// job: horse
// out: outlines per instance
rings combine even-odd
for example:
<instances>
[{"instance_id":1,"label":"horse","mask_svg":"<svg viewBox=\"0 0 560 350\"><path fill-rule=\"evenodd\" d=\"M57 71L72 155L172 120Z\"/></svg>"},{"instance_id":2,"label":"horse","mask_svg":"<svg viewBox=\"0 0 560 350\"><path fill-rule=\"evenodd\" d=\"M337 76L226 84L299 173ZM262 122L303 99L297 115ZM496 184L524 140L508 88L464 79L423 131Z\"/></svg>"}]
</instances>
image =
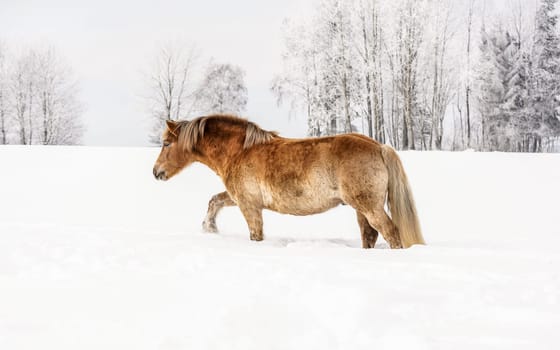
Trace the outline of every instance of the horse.
<instances>
[{"instance_id":1,"label":"horse","mask_svg":"<svg viewBox=\"0 0 560 350\"><path fill-rule=\"evenodd\" d=\"M402 164L395 150L364 135L356 134L346 134L324 137L295 139L280 137L278 133L265 130L245 119L228 115L210 115L182 121L167 121L162 137L162 148L153 169L153 174L157 180L167 181L194 162L200 162L215 172L222 180L227 190L212 197L203 227L206 231L217 232L215 220L218 213L224 206L238 206L247 223L251 240L260 241L264 240L262 211L266 209L285 214L304 216L324 212L339 205L348 205L355 209L361 233L362 247L366 249L375 247L379 232L392 249L407 248L416 244L424 244L416 209L410 186ZM385 210L386 200L391 218Z\"/></svg>"}]
</instances>

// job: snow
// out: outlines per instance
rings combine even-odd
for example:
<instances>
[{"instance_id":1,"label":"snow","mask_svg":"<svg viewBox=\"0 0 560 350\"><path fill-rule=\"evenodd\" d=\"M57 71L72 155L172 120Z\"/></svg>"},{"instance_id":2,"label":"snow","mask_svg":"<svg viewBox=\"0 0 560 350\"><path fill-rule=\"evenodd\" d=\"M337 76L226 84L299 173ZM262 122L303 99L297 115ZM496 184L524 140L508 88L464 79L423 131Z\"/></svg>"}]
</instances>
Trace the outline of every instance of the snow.
<instances>
[{"instance_id":1,"label":"snow","mask_svg":"<svg viewBox=\"0 0 560 350\"><path fill-rule=\"evenodd\" d=\"M400 153L414 190L427 245L404 250L389 250L384 242L378 242L378 249L362 251L354 212L343 206L324 214L300 218L265 213L265 242L251 242L238 208L227 208L218 219L220 234L203 234L200 227L210 196L224 189L217 176L198 164L166 183L154 181L151 170L159 149L146 148L24 147L0 147L0 349L419 349L556 349L560 341L560 228L558 224L560 189L560 155L534 155L491 153Z\"/></svg>"}]
</instances>

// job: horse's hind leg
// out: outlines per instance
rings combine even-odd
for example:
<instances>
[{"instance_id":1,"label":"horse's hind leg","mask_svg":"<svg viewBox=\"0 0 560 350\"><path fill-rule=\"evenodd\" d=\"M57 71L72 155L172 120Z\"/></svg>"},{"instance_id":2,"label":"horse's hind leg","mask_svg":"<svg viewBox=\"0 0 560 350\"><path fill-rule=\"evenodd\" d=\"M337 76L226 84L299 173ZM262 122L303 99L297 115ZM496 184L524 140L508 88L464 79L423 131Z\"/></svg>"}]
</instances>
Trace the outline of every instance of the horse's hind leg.
<instances>
[{"instance_id":1,"label":"horse's hind leg","mask_svg":"<svg viewBox=\"0 0 560 350\"><path fill-rule=\"evenodd\" d=\"M218 229L216 223L216 218L220 210L224 207L235 206L236 204L231 198L227 191L214 195L208 203L208 209L206 217L203 222L203 231L211 233L217 233Z\"/></svg>"},{"instance_id":2,"label":"horse's hind leg","mask_svg":"<svg viewBox=\"0 0 560 350\"><path fill-rule=\"evenodd\" d=\"M373 228L368 222L365 216L356 210L358 222L360 228L362 240L362 247L365 249L374 248L378 237L378 231Z\"/></svg>"},{"instance_id":3,"label":"horse's hind leg","mask_svg":"<svg viewBox=\"0 0 560 350\"><path fill-rule=\"evenodd\" d=\"M392 249L398 249L402 248L402 244L398 230L389 217L382 208L381 208L373 212L366 213L365 215L369 224L380 232L385 240L389 244Z\"/></svg>"}]
</instances>

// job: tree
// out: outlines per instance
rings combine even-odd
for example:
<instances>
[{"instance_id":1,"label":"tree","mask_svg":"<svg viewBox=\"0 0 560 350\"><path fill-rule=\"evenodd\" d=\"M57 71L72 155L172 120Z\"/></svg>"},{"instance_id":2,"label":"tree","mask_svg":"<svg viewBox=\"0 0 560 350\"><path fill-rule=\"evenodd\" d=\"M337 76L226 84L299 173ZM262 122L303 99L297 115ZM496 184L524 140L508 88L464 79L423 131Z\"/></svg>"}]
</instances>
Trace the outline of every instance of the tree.
<instances>
[{"instance_id":1,"label":"tree","mask_svg":"<svg viewBox=\"0 0 560 350\"><path fill-rule=\"evenodd\" d=\"M273 79L271 89L277 98L278 105L289 102L292 112L300 108L305 109L308 123L308 135L313 136L319 136L329 134L330 126L327 115L330 105L327 100L327 96L323 93L324 73L322 69L324 58L323 52L318 44L320 35L314 26L307 23L296 23L285 21L283 30L284 34L285 49L282 55L283 61L283 71Z\"/></svg>"},{"instance_id":2,"label":"tree","mask_svg":"<svg viewBox=\"0 0 560 350\"><path fill-rule=\"evenodd\" d=\"M38 137L41 144L48 145L68 145L80 143L84 128L80 118L84 107L78 98L78 85L69 66L65 64L53 48L37 53L37 63L39 68L36 74L36 82L37 120Z\"/></svg>"},{"instance_id":3,"label":"tree","mask_svg":"<svg viewBox=\"0 0 560 350\"><path fill-rule=\"evenodd\" d=\"M352 121L355 117L355 107L359 100L358 96L361 88L353 47L354 37L348 4L341 0L325 0L320 8L318 20L318 28L324 56L324 87L329 98L331 133L346 132L352 132ZM339 121L344 127L339 127Z\"/></svg>"},{"instance_id":4,"label":"tree","mask_svg":"<svg viewBox=\"0 0 560 350\"><path fill-rule=\"evenodd\" d=\"M51 48L44 49L29 49L16 56L14 62L4 64L4 70L2 70L2 57L0 57L0 78L2 74L6 79L0 79L0 117L1 143L13 142L21 144L68 145L79 143L83 134L84 128L81 118L83 105L79 98L78 84L72 73L70 66ZM17 139L10 140L9 134L17 134Z\"/></svg>"},{"instance_id":5,"label":"tree","mask_svg":"<svg viewBox=\"0 0 560 350\"><path fill-rule=\"evenodd\" d=\"M8 81L9 77L8 73L7 50L5 45L0 40L0 144L8 144L8 118L9 112L8 108L9 104L9 98Z\"/></svg>"},{"instance_id":6,"label":"tree","mask_svg":"<svg viewBox=\"0 0 560 350\"><path fill-rule=\"evenodd\" d=\"M358 68L359 62L353 43L355 38L349 4L339 0L324 0L318 7L316 13L307 24L286 26L285 33L284 72L273 80L272 88L281 103L287 96L294 106L306 105L308 119L308 133L313 136L327 135L353 131L352 121L358 117L362 104L362 82Z\"/></svg>"},{"instance_id":7,"label":"tree","mask_svg":"<svg viewBox=\"0 0 560 350\"><path fill-rule=\"evenodd\" d=\"M198 55L198 51L193 47L185 48L168 44L159 49L155 57L154 63L151 71L148 75L148 81L149 93L147 100L152 119L152 127L149 137L150 142L157 144L161 142L160 138L164 128L166 120L177 120L189 116L193 111L196 101L196 85L194 75L197 63Z\"/></svg>"},{"instance_id":8,"label":"tree","mask_svg":"<svg viewBox=\"0 0 560 350\"><path fill-rule=\"evenodd\" d=\"M398 88L402 98L402 145L403 149L416 149L416 134L419 127L420 127L418 118L422 112L419 109L419 77L418 64L420 60L420 50L424 39L425 17L426 1L403 0L398 9L399 17L397 31L397 59L400 72L398 76Z\"/></svg>"},{"instance_id":9,"label":"tree","mask_svg":"<svg viewBox=\"0 0 560 350\"><path fill-rule=\"evenodd\" d=\"M490 31L483 30L481 48L483 60L481 67L479 79L481 87L479 97L482 108L483 130L483 147L487 150L514 151L519 149L519 142L523 135L527 133L530 127L524 117L529 114L526 112L528 95L527 85L528 77L526 63L526 57L521 49L521 43L508 31L498 26Z\"/></svg>"},{"instance_id":10,"label":"tree","mask_svg":"<svg viewBox=\"0 0 560 350\"><path fill-rule=\"evenodd\" d=\"M556 30L557 18L554 11L556 1L543 0L536 14L535 21L535 30L531 38L524 35L521 7L513 17L512 26L506 30L502 24L488 31L483 27L481 38L478 93L482 127L482 149L487 150L536 152L543 151L543 142L560 134L560 99L560 40Z\"/></svg>"},{"instance_id":11,"label":"tree","mask_svg":"<svg viewBox=\"0 0 560 350\"><path fill-rule=\"evenodd\" d=\"M383 31L380 20L380 6L378 0L360 0L357 4L359 11L355 11L357 17L356 21L358 24L356 37L361 39L356 46L357 51L362 59L362 73L364 76L364 83L365 107L362 113L365 113L367 124L367 135L381 142L385 142L384 97L383 87L382 48L384 44L383 37Z\"/></svg>"},{"instance_id":12,"label":"tree","mask_svg":"<svg viewBox=\"0 0 560 350\"><path fill-rule=\"evenodd\" d=\"M13 102L13 109L15 112L15 117L19 130L19 143L24 145L33 143L33 131L34 125L33 110L34 106L33 102L35 82L36 62L36 56L34 51L29 50L16 59L16 61L11 72L11 80L10 85Z\"/></svg>"},{"instance_id":13,"label":"tree","mask_svg":"<svg viewBox=\"0 0 560 350\"><path fill-rule=\"evenodd\" d=\"M203 114L222 113L239 114L245 111L248 99L246 86L244 80L244 73L241 68L228 64L210 64L207 69L205 75L197 92L197 110Z\"/></svg>"},{"instance_id":14,"label":"tree","mask_svg":"<svg viewBox=\"0 0 560 350\"><path fill-rule=\"evenodd\" d=\"M442 149L443 135L443 125L448 106L450 105L452 96L459 86L454 83L457 69L452 65L453 60L450 54L450 44L453 38L451 18L451 3L447 0L437 0L432 2L428 9L431 20L430 24L426 26L424 38L426 42L425 52L421 57L431 69L427 69L418 72L419 79L422 83L419 87L418 95L423 99L420 103L420 123L421 149Z\"/></svg>"},{"instance_id":15,"label":"tree","mask_svg":"<svg viewBox=\"0 0 560 350\"><path fill-rule=\"evenodd\" d=\"M468 9L467 30L466 57L467 56L466 74L465 95L466 118L467 140L467 147L470 148L471 146L472 133L471 110L471 96L472 92L471 69L472 45L473 21L475 6L475 0L470 0Z\"/></svg>"},{"instance_id":16,"label":"tree","mask_svg":"<svg viewBox=\"0 0 560 350\"><path fill-rule=\"evenodd\" d=\"M536 16L536 28L534 40L534 50L532 76L533 76L531 101L534 109L534 116L533 151L541 151L542 147L542 137L551 137L560 135L560 37L558 33L558 16L555 11L557 0L542 0Z\"/></svg>"},{"instance_id":17,"label":"tree","mask_svg":"<svg viewBox=\"0 0 560 350\"><path fill-rule=\"evenodd\" d=\"M285 50L283 54L283 71L273 79L271 86L271 90L276 97L278 106L288 101L291 114L299 109L305 109L308 125L308 134L311 136L319 136L323 134L322 124L320 112L319 94L318 90L319 84L319 74L317 62L318 62L319 53L316 46L312 44L313 39L309 26L299 24L295 25L285 20L283 30L284 34Z\"/></svg>"}]
</instances>

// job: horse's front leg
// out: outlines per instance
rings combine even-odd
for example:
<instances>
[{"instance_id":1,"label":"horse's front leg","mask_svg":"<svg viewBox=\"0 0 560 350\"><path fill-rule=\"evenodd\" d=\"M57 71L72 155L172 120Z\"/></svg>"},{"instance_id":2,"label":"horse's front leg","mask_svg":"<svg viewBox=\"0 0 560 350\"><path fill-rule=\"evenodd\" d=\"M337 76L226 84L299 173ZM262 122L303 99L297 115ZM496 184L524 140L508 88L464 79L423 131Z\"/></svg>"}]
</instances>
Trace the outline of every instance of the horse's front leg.
<instances>
[{"instance_id":1,"label":"horse's front leg","mask_svg":"<svg viewBox=\"0 0 560 350\"><path fill-rule=\"evenodd\" d=\"M234 206L237 205L231 198L228 192L227 191L217 194L212 197L208 204L208 209L206 217L203 222L203 231L211 233L217 233L218 229L216 223L216 218L218 214L223 207Z\"/></svg>"},{"instance_id":2,"label":"horse's front leg","mask_svg":"<svg viewBox=\"0 0 560 350\"><path fill-rule=\"evenodd\" d=\"M263 234L263 230L262 209L244 205L239 202L239 207L248 225L250 233L250 239L254 241L262 241L264 238Z\"/></svg>"}]
</instances>

